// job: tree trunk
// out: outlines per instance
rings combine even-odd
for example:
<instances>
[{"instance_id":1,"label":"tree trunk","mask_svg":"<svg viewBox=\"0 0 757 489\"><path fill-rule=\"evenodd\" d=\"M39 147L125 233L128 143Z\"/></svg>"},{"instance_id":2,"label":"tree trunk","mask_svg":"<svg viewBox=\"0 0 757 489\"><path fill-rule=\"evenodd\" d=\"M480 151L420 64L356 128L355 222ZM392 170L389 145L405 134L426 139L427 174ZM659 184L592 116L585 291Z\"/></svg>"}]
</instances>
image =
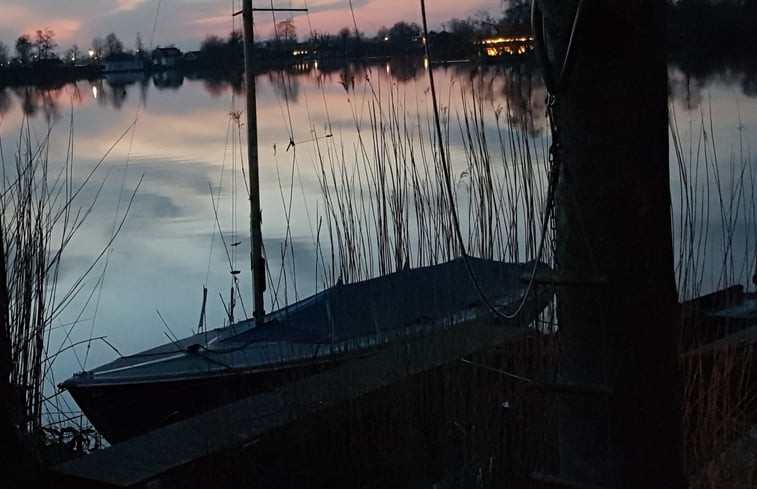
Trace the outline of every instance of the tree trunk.
<instances>
[{"instance_id":1,"label":"tree trunk","mask_svg":"<svg viewBox=\"0 0 757 489\"><path fill-rule=\"evenodd\" d=\"M560 374L562 383L609 387L610 394L559 394L560 438L560 477L566 481L615 488L683 488L680 433L680 401L677 362L678 317L671 228L667 120L667 82L664 40L664 0L606 0L584 1L573 39L567 68L558 88L555 111L561 164L555 198L557 233L556 259L562 276L587 280L606 279L604 285L562 286L558 292L561 349ZM551 71L557 79L567 49L578 0L539 0L544 20L544 38Z\"/></svg>"}]
</instances>

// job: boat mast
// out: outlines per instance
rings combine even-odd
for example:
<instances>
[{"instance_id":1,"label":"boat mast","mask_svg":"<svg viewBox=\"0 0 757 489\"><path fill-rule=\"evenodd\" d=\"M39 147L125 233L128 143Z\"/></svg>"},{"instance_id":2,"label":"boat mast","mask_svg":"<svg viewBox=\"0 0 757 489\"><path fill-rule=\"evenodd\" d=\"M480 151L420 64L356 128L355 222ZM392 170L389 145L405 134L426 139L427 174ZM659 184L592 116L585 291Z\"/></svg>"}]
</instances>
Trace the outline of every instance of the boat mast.
<instances>
[{"instance_id":1,"label":"boat mast","mask_svg":"<svg viewBox=\"0 0 757 489\"><path fill-rule=\"evenodd\" d=\"M247 122L248 150L250 215L251 261L251 268L253 287L253 298L254 304L253 315L255 319L262 322L265 315L263 293L265 289L265 261L262 255L262 234L261 230L262 214L260 204L259 168L257 130L256 103L256 94L253 55L254 50L253 11L273 11L308 12L305 8L252 8L252 0L243 0L242 10L243 22L243 35Z\"/></svg>"},{"instance_id":2,"label":"boat mast","mask_svg":"<svg viewBox=\"0 0 757 489\"><path fill-rule=\"evenodd\" d=\"M265 289L265 263L262 253L262 237L261 226L262 216L260 202L259 169L257 131L255 77L253 69L253 52L254 44L252 14L252 0L243 0L243 43L245 78L247 125L247 134L248 142L247 146L249 175L250 183L249 189L250 211L251 265L254 304L253 315L256 320L263 321L265 313L263 293Z\"/></svg>"}]
</instances>

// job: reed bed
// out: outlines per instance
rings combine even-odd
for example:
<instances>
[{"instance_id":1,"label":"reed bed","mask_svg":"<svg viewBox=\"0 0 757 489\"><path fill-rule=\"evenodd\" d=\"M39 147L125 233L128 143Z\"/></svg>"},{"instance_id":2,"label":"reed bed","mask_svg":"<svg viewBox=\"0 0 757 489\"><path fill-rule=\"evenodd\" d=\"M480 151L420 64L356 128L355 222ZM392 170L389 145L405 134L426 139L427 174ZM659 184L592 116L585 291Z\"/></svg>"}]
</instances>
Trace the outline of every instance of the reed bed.
<instances>
[{"instance_id":1,"label":"reed bed","mask_svg":"<svg viewBox=\"0 0 757 489\"><path fill-rule=\"evenodd\" d=\"M680 300L687 300L735 284L750 285L757 264L757 177L745 133L746 129L740 124L737 146L733 147L725 162L721 156L714 131L711 108L701 110L698 121L689 121L686 129L680 127L675 109L671 105L670 130L673 153L671 174L679 176L672 183L673 194L677 201L677 215L673 216L676 252L676 273Z\"/></svg>"},{"instance_id":2,"label":"reed bed","mask_svg":"<svg viewBox=\"0 0 757 489\"><path fill-rule=\"evenodd\" d=\"M751 154L745 142L743 125L739 130L738 142L725 162L720 157L713 128L711 108L701 110L699 120L690 123L684 132L680 128L675 110L671 107L671 140L679 179L674 181L673 193L678 195L678 215L673 216L677 250L677 278L681 300L691 299L736 284L749 288L757 254L757 199ZM699 314L684 314L681 327L686 343L681 345L681 364L683 391L682 428L685 466L690 488L752 487L755 461L749 458L750 449L744 439L755 421L754 412L757 390L754 377L754 341L739 342L726 340L712 342L713 322ZM716 327L725 335L744 327L744 322L732 319L723 321ZM712 225L710 221L722 222L721 226Z\"/></svg>"},{"instance_id":3,"label":"reed bed","mask_svg":"<svg viewBox=\"0 0 757 489\"><path fill-rule=\"evenodd\" d=\"M315 162L324 201L324 231L334 260L321 278L325 284L333 284L339 276L345 281L357 281L398 270L406 266L419 267L447 261L461 254L452 217L452 205L459 210L466 252L478 257L517 261L535 258L538 246L546 195L545 138L517 128L526 115L509 105L495 106L492 91L504 88L494 82L502 75L492 71L483 71L469 76L469 83L451 87L442 111L443 141L438 141L434 133L429 103L404 92L401 86L368 75L364 86L349 85L346 89L351 102L353 122L358 136L352 147L345 147L337 137L315 143ZM447 195L441 151L445 152L451 167L453 195ZM461 151L451 152L451 138L461 145ZM460 107L454 114L449 108L453 106ZM543 261L550 261L549 250Z\"/></svg>"},{"instance_id":4,"label":"reed bed","mask_svg":"<svg viewBox=\"0 0 757 489\"><path fill-rule=\"evenodd\" d=\"M313 224L323 286L367 279L409 267L432 265L456 258L462 253L452 214L453 205L459 212L465 249L469 255L508 261L553 260L550 246L537 258L547 197L546 121L532 114L543 110L533 77L520 67L490 69L466 67L454 76L441 110L443 141L436 137L429 100L367 70L361 83L346 68L342 84L351 109L352 126L358 137L348 145L337 136L313 140L313 157L323 202L318 224ZM535 332L555 332L553 305L522 340L407 379L394 386L357 399L267 438L244 463L270 487L291 487L307 481L309 485L356 482L365 487L399 484L404 487L490 487L503 482L524 485L532 470L553 465L555 422L550 397L533 386L556 379L557 336ZM334 449L322 456L307 452L315 445L328 445ZM443 167L442 151L451 165L449 171ZM449 174L453 195L444 191ZM552 241L552 228L547 228L547 241ZM502 91L506 94L504 105L500 105Z\"/></svg>"},{"instance_id":5,"label":"reed bed","mask_svg":"<svg viewBox=\"0 0 757 489\"><path fill-rule=\"evenodd\" d=\"M53 325L86 287L85 279L105 253L123 224L116 221L111 239L87 269L74 276L66 289L59 289L61 261L65 251L94 208L105 180L95 183L95 175L105 157L98 162L75 183L73 175L74 129L73 113L70 120L65 151L56 151L51 145L54 121L50 120L41 134L27 117L22 120L12 162L7 160L0 140L0 154L2 169L2 187L0 194L0 315L2 342L0 346L2 361L3 419L13 426L20 451L27 460L47 461L71 451L84 451L97 445L96 436L83 418L55 394L49 395L54 385L53 364L60 353L76 346L69 341L56 347L51 344ZM84 188L90 190L93 185L95 190L84 197ZM75 325L67 325L69 333Z\"/></svg>"},{"instance_id":6,"label":"reed bed","mask_svg":"<svg viewBox=\"0 0 757 489\"><path fill-rule=\"evenodd\" d=\"M364 85L344 85L353 106L353 122L360 138L348 149L335 138L316 145L316 164L324 200L324 230L332 259L322 278L324 285L333 284L339 276L346 281L361 280L409 266L422 266L448 260L460 254L451 216L452 205L461 213L466 251L475 256L515 261L534 259L540 238L540 225L547 192L546 142L540 134L528 78L513 70L505 74L506 105L494 105L495 75L485 72L471 74L469 83L450 88L441 112L444 141L436 139L427 107L420 98L404 93L401 87L367 75ZM440 487L486 487L517 479L515 472L498 473L496 459L524 467L544 469L555 463L555 455L547 448L557 429L548 398L522 389L527 380L549 381L555 378L559 344L555 335L534 338L531 352L542 361L537 366L522 345L477 364L479 368L494 367L495 377L514 373L522 379L503 386L499 380L444 369L417 381L409 392L390 395L389 408L368 424L395 425L383 434L359 434L340 441L347 451L361 451L360 440L394 436L390 445L428 449L432 442L420 435L410 441L410 433L425 425L417 416L397 421L398 412L407 413L423 405L429 417L446 420L441 432L458 430L471 452L451 454L462 441L449 439L433 448L446 468L461 462L478 475L462 480L447 472ZM734 284L750 284L757 257L757 203L751 154L741 127L740 144L725 161L716 145L711 116L703 112L698 124L690 123L687 135L678 125L677 114L671 109L672 179L674 244L679 295L681 302ZM689 353L690 345L682 345L683 433L687 473L692 487L731 487L747 461L734 455L734 442L748 430L756 394L751 369L754 362L752 348L724 348L707 355ZM499 417L487 417L477 410L461 413L470 407L460 385L485 393L496 392L520 401L519 419L531 429L529 438ZM470 422L469 428L490 434L505 430L507 435L497 439L496 449L460 425L461 418ZM454 195L446 195L441 150L452 162ZM547 331L557 330L552 308L545 317ZM495 406L501 400L476 398L480 406ZM431 396L425 395L435 382L448 382ZM362 417L367 406L360 404L349 416ZM524 451L501 458L501 451L515 447ZM452 154L453 139L463 150ZM702 326L685 322L683 331ZM552 260L551 248L542 259ZM413 457L407 453L400 466Z\"/></svg>"},{"instance_id":7,"label":"reed bed","mask_svg":"<svg viewBox=\"0 0 757 489\"><path fill-rule=\"evenodd\" d=\"M73 191L67 180L70 170L70 159L66 160L59 172L52 175L48 159L49 132L36 142L26 120L20 132L14 163L3 161L3 191L0 197L1 219L0 257L3 261L1 268L0 293L3 332L9 342L12 369L9 373L10 384L16 391L16 398L11 401L19 409L17 422L23 433L38 433L42 425L42 391L45 372L46 345L45 341L51 319L56 311L51 306L56 296L56 278L60 264L60 252L55 246L64 247L80 223L81 216L72 215L67 205Z\"/></svg>"},{"instance_id":8,"label":"reed bed","mask_svg":"<svg viewBox=\"0 0 757 489\"><path fill-rule=\"evenodd\" d=\"M13 161L6 161L2 155L2 192L0 196L0 305L2 372L2 424L11 426L11 433L6 433L14 467L10 474L11 480L20 479L24 470L28 470L42 459L44 382L46 374L47 342L51 320L55 313L56 279L60 264L58 251L63 248L77 226L79 217L69 212L66 202L70 200L73 190L67 183L70 170L68 158L58 173L52 173L48 160L49 131L36 141L27 119L20 130Z\"/></svg>"},{"instance_id":9,"label":"reed bed","mask_svg":"<svg viewBox=\"0 0 757 489\"><path fill-rule=\"evenodd\" d=\"M404 268L436 264L461 255L452 208L460 214L465 249L471 255L508 261L537 259L547 196L547 139L538 90L532 74L517 67L459 72L441 107L443 140L436 137L427 99L367 71L361 83L346 74L343 83L357 139L347 144L338 137L314 138L314 163L323 200L311 225L321 286L363 280ZM559 347L556 331L554 306L549 308L526 336L516 342L407 379L392 388L363 397L269 436L233 460L217 461L220 468L241 463L250 479L240 478L237 466L226 486L243 486L253 480L271 487L316 486L314 476L324 487L359 482L364 486L479 487L531 485L528 475L535 469L549 472L555 463L556 429L552 397L535 387L555 380ZM1 319L11 355L8 374L17 396L18 417L26 433L42 428L43 382L55 354L46 350L51 321L77 290L56 294L55 282L63 250L92 207L71 210L77 189L71 186L71 148L64 163L51 172L46 138L35 144L28 126L19 141L19 148L12 174L3 176L1 238L4 280L0 280ZM747 283L753 270L757 215L751 155L744 145L724 163L713 142L712 121L703 117L686 144L672 111L671 134L680 184L673 183L678 213L672 216L676 237L676 273L682 300L734 283ZM684 409L682 416L687 466L692 487L723 487L731 473L725 465L712 462L729 455L733 442L747 427L755 392L748 368L754 363L752 348L720 350L710 356L682 354ZM296 284L295 267L282 264L295 255L285 242L280 252L280 275L271 291L284 287L283 300L287 302L287 284ZM282 190L282 203L291 217L292 194ZM311 453L317 446L331 446L336 453ZM541 261L553 262L552 247L546 247ZM716 217L725 224L720 228L710 227L709 222ZM711 266L714 253L722 257L721 267ZM442 153L452 166L445 170ZM497 102L504 91L504 106ZM451 183L452 196L444 190Z\"/></svg>"}]
</instances>

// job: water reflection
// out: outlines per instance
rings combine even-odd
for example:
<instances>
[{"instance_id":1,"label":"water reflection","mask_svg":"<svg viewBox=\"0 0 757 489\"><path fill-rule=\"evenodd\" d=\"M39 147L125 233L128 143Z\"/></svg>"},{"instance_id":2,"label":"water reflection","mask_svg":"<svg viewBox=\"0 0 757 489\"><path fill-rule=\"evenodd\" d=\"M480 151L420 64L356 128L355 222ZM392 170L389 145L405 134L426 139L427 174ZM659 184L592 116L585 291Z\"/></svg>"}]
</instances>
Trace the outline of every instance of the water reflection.
<instances>
[{"instance_id":1,"label":"water reflection","mask_svg":"<svg viewBox=\"0 0 757 489\"><path fill-rule=\"evenodd\" d=\"M215 98L228 93L239 95L244 93L242 72L225 73L165 71L152 74L141 72L110 73L98 80L73 82L56 86L37 87L33 86L0 88L0 115L12 110L14 94L25 115L34 116L40 113L50 122L60 117L59 106L61 97L65 95L65 102L78 104L84 101L79 87L84 83L90 83L89 91L100 105L119 109L123 107L132 90L139 89L139 102L146 104L149 90L180 90L186 79L201 80L207 94ZM538 131L532 115L543 110L546 95L537 66L527 55L507 64L473 66L467 63L433 64L434 69L451 73L459 83L476 92L486 100L501 97L508 102L502 109L508 120L531 133ZM345 63L337 61L307 61L279 70L272 70L265 73L277 96L298 102L302 81L323 86L336 82L348 91L355 88L355 80L369 80L380 69L395 82L405 84L421 80L425 75L425 60L419 57L399 57L378 63ZM757 97L757 63L746 63L724 66L708 58L688 58L673 60L669 72L669 86L670 96L688 110L698 109L703 99L703 91L714 82L734 87L748 97Z\"/></svg>"},{"instance_id":2,"label":"water reflection","mask_svg":"<svg viewBox=\"0 0 757 489\"><path fill-rule=\"evenodd\" d=\"M286 101L286 103L297 103L299 98L300 84L296 75L288 71L279 70L269 72L267 76L274 90L276 96Z\"/></svg>"},{"instance_id":3,"label":"water reflection","mask_svg":"<svg viewBox=\"0 0 757 489\"><path fill-rule=\"evenodd\" d=\"M64 92L64 89L46 89L30 86L16 87L13 90L20 103L23 112L26 116L33 117L38 114L42 114L45 120L50 123L60 118L59 100Z\"/></svg>"},{"instance_id":4,"label":"water reflection","mask_svg":"<svg viewBox=\"0 0 757 489\"><path fill-rule=\"evenodd\" d=\"M162 71L154 74L152 78L153 84L157 89L168 89L177 90L184 84L184 77L182 73L175 71Z\"/></svg>"},{"instance_id":5,"label":"water reflection","mask_svg":"<svg viewBox=\"0 0 757 489\"><path fill-rule=\"evenodd\" d=\"M12 99L10 94L6 88L2 88L0 91L0 116L4 115L10 111L12 107Z\"/></svg>"},{"instance_id":6,"label":"water reflection","mask_svg":"<svg viewBox=\"0 0 757 489\"><path fill-rule=\"evenodd\" d=\"M228 290L228 261L220 251L215 228L230 232L245 225L231 222L235 214L241 221L246 214L240 147L245 138L228 114L244 110L236 95L243 95L243 73L214 73L166 72L157 76L134 73L54 87L21 87L0 89L0 112L4 118L0 136L11 136L23 115L44 123L66 118L69 106L75 106L76 167L91 168L105 154L110 154L104 166L114 176L106 182L92 217L92 224L65 263L74 277L108 239L116 211L124 208L117 196L135 187L144 174L137 198L110 260L109 278L103 291L98 320L106 329L110 339L130 353L162 340L163 326L153 313L159 307L178 336L198 321L196 303L202 283L212 290ZM429 151L430 93L423 59L398 58L378 63L307 62L290 69L263 73L258 76L258 101L264 234L273 269L287 238L296 268L298 292L293 286L288 294L304 296L323 283L323 257L328 245L321 184L315 166L323 162L323 171L352 175L366 168L366 155L384 158L393 150L421 169L426 161L433 170L433 157L423 154ZM497 65L432 64L449 133L449 149L456 175L468 175L457 184L462 194L475 175L466 165L474 146L461 135L465 113L475 109L482 121L480 128L492 157L498 159L524 141L533 141L537 153L546 154L544 110L546 92L535 65L529 59ZM703 78L673 67L670 71L671 99L691 110L712 94L716 130L725 133L738 122L729 104L740 89L754 88L754 76L737 69ZM757 126L757 104L743 106L744 125ZM375 136L367 130L378 122L390 126L388 133ZM227 187L237 184L238 215L228 210L235 201ZM222 318L221 306L208 304L208 318ZM110 151L118 137L130 128L138 112L140 122ZM60 369L65 376L82 367L68 364ZM220 225L215 220L211 192L217 201ZM66 140L49 146L65 154ZM523 190L515 184L506 190L518 196ZM291 139L297 142L296 151L284 151ZM11 144L3 144L3 151L12 151ZM110 359L107 349L99 360ZM243 231L237 239L246 245ZM244 263L235 267L248 273ZM66 133L65 119L58 126ZM542 163L534 156L535 169ZM285 287L280 300L287 301ZM291 117L285 113L288 100Z\"/></svg>"}]
</instances>

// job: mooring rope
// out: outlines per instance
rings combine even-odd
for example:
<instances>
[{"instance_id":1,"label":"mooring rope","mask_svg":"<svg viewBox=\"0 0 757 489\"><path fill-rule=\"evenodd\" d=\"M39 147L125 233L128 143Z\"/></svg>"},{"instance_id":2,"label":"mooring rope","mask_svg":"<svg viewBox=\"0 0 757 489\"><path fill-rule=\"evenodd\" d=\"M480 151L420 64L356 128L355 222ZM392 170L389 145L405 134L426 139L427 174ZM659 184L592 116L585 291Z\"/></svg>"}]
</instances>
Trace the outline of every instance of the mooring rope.
<instances>
[{"instance_id":1,"label":"mooring rope","mask_svg":"<svg viewBox=\"0 0 757 489\"><path fill-rule=\"evenodd\" d=\"M546 218L543 220L542 233L539 249L523 298L512 314L508 314L499 310L486 295L472 269L461 230L458 213L454 203L454 193L451 186L451 171L442 144L443 138L439 114L438 104L432 66L428 70L437 141L440 146L440 156L444 174L445 186L450 205L450 211L452 215L455 236L458 243L467 273L479 296L486 305L496 316L506 320L511 320L515 318L522 312L535 281L536 272L543 253L546 231L545 222L548 226L549 208L545 214ZM420 0L423 32L424 38L425 54L430 63L430 50L428 40L427 16L425 6L425 0Z\"/></svg>"}]
</instances>

